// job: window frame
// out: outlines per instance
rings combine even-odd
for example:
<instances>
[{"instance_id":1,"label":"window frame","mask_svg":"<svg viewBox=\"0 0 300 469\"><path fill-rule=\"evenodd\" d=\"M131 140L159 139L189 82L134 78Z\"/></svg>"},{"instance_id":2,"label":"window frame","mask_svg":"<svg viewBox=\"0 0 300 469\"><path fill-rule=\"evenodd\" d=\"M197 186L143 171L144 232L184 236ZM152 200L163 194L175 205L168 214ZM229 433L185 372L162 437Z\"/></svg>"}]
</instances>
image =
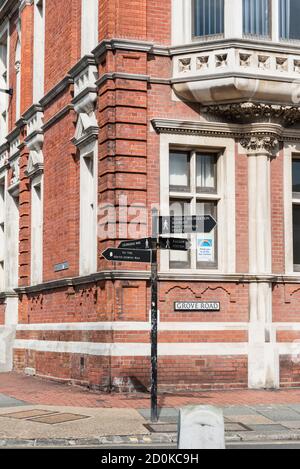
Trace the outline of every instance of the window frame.
<instances>
[{"instance_id":1,"label":"window frame","mask_svg":"<svg viewBox=\"0 0 300 469\"><path fill-rule=\"evenodd\" d=\"M191 30L192 40L202 41L206 41L211 40L220 39L225 37L225 29L226 25L225 22L226 16L225 12L226 4L226 0L223 0L223 32L211 34L201 35L196 35L195 32L195 1L197 0L192 0L191 11Z\"/></svg>"},{"instance_id":2,"label":"window frame","mask_svg":"<svg viewBox=\"0 0 300 469\"><path fill-rule=\"evenodd\" d=\"M81 276L93 274L97 272L98 262L97 250L98 250L98 179L98 151L97 140L94 140L79 148L80 168L80 192L79 243L79 268ZM88 213L92 204L92 216L89 220L89 230L87 230L86 219ZM86 187L87 181L92 181L87 192ZM90 169L89 164L92 164L92 174ZM87 240L92 241L93 242L87 242Z\"/></svg>"},{"instance_id":3,"label":"window frame","mask_svg":"<svg viewBox=\"0 0 300 469\"><path fill-rule=\"evenodd\" d=\"M208 203L214 205L213 215L218 222L218 206L221 199L220 191L221 189L219 182L218 173L220 166L218 163L221 155L221 151L215 151L212 149L203 150L196 148L188 147L184 150L179 147L170 147L169 165L172 152L184 153L188 154L188 163L189 191L183 190L173 191L171 185L169 185L169 208L171 208L171 201L182 201L189 204L189 215L193 215L197 214L197 205L200 203ZM182 236L192 241L192 248L188 252L188 260L185 262L171 260L172 253L170 253L169 266L170 269L181 269L183 268L197 270L218 270L218 225L215 230L215 241L214 256L215 260L212 262L198 262L197 257L197 247L198 237L196 233L189 236ZM215 189L213 192L209 190L201 192L198 191L197 182L197 158L200 154L210 156L215 159L215 166L214 171L216 179L215 182Z\"/></svg>"},{"instance_id":4,"label":"window frame","mask_svg":"<svg viewBox=\"0 0 300 469\"><path fill-rule=\"evenodd\" d=\"M220 198L218 209L218 249L217 254L218 266L214 268L197 268L195 264L188 268L175 269L170 266L169 261L170 253L167 251L161 251L160 256L160 268L162 272L170 273L181 276L185 274L200 275L206 275L236 273L236 225L235 202L236 197L235 186L235 142L233 138L178 134L174 135L165 133L160 135L160 215L169 216L169 203L171 194L175 199L178 194L178 199L188 199L187 193L169 193L169 155L171 149L182 149L188 150L195 149L200 152L206 153L210 152L220 154L218 161L219 166L218 170L219 178L219 194L197 194L197 199L211 200ZM226 223L229 218L232 223Z\"/></svg>"},{"instance_id":5,"label":"window frame","mask_svg":"<svg viewBox=\"0 0 300 469\"><path fill-rule=\"evenodd\" d=\"M242 19L241 17L242 24L242 28L243 38L245 38L251 40L263 40L268 41L273 40L273 34L274 14L274 4L272 0L268 0L269 8L268 34L267 35L263 35L247 33L244 32L244 0L240 0L242 3ZM279 34L279 20L278 22L278 36Z\"/></svg>"},{"instance_id":6,"label":"window frame","mask_svg":"<svg viewBox=\"0 0 300 469\"><path fill-rule=\"evenodd\" d=\"M281 15L280 0L277 0L278 6L278 24L277 22L278 41L282 43L291 44L300 44L300 28L299 31L299 38L295 39L292 38L292 39L281 37Z\"/></svg>"},{"instance_id":7,"label":"window frame","mask_svg":"<svg viewBox=\"0 0 300 469\"><path fill-rule=\"evenodd\" d=\"M297 159L300 163L300 154L293 154L291 160L291 168L292 194L292 240L293 260L293 268L294 272L300 272L300 264L295 264L294 261L295 257L294 248L294 215L293 210L294 212L294 206L300 206L300 192L293 192L293 162Z\"/></svg>"},{"instance_id":8,"label":"window frame","mask_svg":"<svg viewBox=\"0 0 300 469\"><path fill-rule=\"evenodd\" d=\"M0 29L0 42L6 35L6 76L4 81L2 73L1 79L1 87L9 88L10 78L10 43L9 24L9 20L5 20L3 25ZM6 109L1 110L1 114L0 118L1 122L0 131L0 145L5 142L6 137L8 133L9 119L9 95L1 93L1 102L5 103L3 107ZM3 129L1 128L3 125Z\"/></svg>"}]
</instances>

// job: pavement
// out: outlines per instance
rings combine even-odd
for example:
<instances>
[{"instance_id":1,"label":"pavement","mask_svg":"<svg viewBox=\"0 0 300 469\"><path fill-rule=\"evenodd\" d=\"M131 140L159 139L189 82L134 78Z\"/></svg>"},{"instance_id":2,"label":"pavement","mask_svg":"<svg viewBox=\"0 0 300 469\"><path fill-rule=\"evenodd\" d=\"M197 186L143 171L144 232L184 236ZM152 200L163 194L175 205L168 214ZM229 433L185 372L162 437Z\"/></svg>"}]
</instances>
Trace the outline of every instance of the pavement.
<instances>
[{"instance_id":1,"label":"pavement","mask_svg":"<svg viewBox=\"0 0 300 469\"><path fill-rule=\"evenodd\" d=\"M288 389L277 391L222 391L190 393L166 394L159 395L159 423L153 424L150 420L150 399L148 394L108 394L92 392L81 388L33 377L24 376L14 373L0 374L0 447L105 447L110 446L119 447L130 445L136 447L143 445L166 445L176 447L177 435L177 424L179 408L189 405L211 404L222 408L225 420L226 440L227 444L269 442L300 442L300 389Z\"/></svg>"}]
</instances>

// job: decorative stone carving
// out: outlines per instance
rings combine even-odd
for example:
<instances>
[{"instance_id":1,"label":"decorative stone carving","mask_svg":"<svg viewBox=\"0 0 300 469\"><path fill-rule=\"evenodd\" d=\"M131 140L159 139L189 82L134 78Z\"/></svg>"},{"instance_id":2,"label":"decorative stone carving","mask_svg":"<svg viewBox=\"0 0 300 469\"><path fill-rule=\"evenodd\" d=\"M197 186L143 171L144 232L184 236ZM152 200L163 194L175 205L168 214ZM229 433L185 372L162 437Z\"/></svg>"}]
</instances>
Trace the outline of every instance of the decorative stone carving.
<instances>
[{"instance_id":1,"label":"decorative stone carving","mask_svg":"<svg viewBox=\"0 0 300 469\"><path fill-rule=\"evenodd\" d=\"M223 67L227 66L227 64L228 54L219 54L217 55L216 56L216 67Z\"/></svg>"},{"instance_id":2,"label":"decorative stone carving","mask_svg":"<svg viewBox=\"0 0 300 469\"><path fill-rule=\"evenodd\" d=\"M298 73L300 73L300 60L294 60L294 71Z\"/></svg>"},{"instance_id":3,"label":"decorative stone carving","mask_svg":"<svg viewBox=\"0 0 300 469\"><path fill-rule=\"evenodd\" d=\"M266 70L270 69L270 56L264 55L259 55L258 58L258 67L261 69Z\"/></svg>"},{"instance_id":4,"label":"decorative stone carving","mask_svg":"<svg viewBox=\"0 0 300 469\"><path fill-rule=\"evenodd\" d=\"M279 123L285 126L289 126L293 125L300 120L300 106L286 106L258 103L246 102L244 103L239 103L207 106L202 108L203 112L210 114L228 121L241 123L250 122L270 122Z\"/></svg>"},{"instance_id":5,"label":"decorative stone carving","mask_svg":"<svg viewBox=\"0 0 300 469\"><path fill-rule=\"evenodd\" d=\"M10 184L13 185L19 182L19 161L17 160L14 161L10 163L12 164L10 164L12 172Z\"/></svg>"},{"instance_id":6,"label":"decorative stone carving","mask_svg":"<svg viewBox=\"0 0 300 469\"><path fill-rule=\"evenodd\" d=\"M43 153L44 152L40 151L31 150L29 156L28 164L26 169L25 171L25 175L30 178L34 177L43 172L44 164L43 157Z\"/></svg>"},{"instance_id":7,"label":"decorative stone carving","mask_svg":"<svg viewBox=\"0 0 300 469\"><path fill-rule=\"evenodd\" d=\"M199 56L201 57L197 57L196 68L198 70L206 69L208 68L209 60L209 56Z\"/></svg>"},{"instance_id":8,"label":"decorative stone carving","mask_svg":"<svg viewBox=\"0 0 300 469\"><path fill-rule=\"evenodd\" d=\"M27 132L27 136L25 140L26 145L30 152L27 167L25 171L25 175L30 178L32 178L42 173L44 165L43 148L44 139L43 124L43 109L38 105L34 105L26 112Z\"/></svg>"},{"instance_id":9,"label":"decorative stone carving","mask_svg":"<svg viewBox=\"0 0 300 469\"><path fill-rule=\"evenodd\" d=\"M251 54L247 54L241 53L240 56L240 64L242 67L246 67L250 66L251 62L250 64L251 58Z\"/></svg>"},{"instance_id":10,"label":"decorative stone carving","mask_svg":"<svg viewBox=\"0 0 300 469\"><path fill-rule=\"evenodd\" d=\"M184 58L179 60L179 71L182 72L187 72L191 70L191 59L189 58Z\"/></svg>"},{"instance_id":11,"label":"decorative stone carving","mask_svg":"<svg viewBox=\"0 0 300 469\"><path fill-rule=\"evenodd\" d=\"M278 71L282 71L286 72L288 69L288 61L286 57L277 57L276 60L276 68Z\"/></svg>"},{"instance_id":12,"label":"decorative stone carving","mask_svg":"<svg viewBox=\"0 0 300 469\"><path fill-rule=\"evenodd\" d=\"M94 113L88 115L84 113L80 113L78 117L75 134L73 140L72 138L72 143L79 148L89 143L97 138L99 132L99 128L97 122L96 117Z\"/></svg>"},{"instance_id":13,"label":"decorative stone carving","mask_svg":"<svg viewBox=\"0 0 300 469\"><path fill-rule=\"evenodd\" d=\"M251 134L240 139L240 143L242 147L246 149L247 152L254 153L266 152L270 154L275 153L278 148L278 138L274 135L255 134Z\"/></svg>"}]
</instances>

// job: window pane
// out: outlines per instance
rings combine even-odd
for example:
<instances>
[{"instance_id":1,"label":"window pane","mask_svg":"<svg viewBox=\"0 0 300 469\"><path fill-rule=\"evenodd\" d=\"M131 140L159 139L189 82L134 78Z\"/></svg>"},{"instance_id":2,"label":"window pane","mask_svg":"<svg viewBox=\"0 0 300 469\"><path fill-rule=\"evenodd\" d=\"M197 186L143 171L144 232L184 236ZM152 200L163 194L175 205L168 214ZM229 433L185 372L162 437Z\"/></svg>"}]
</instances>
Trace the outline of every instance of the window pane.
<instances>
[{"instance_id":1,"label":"window pane","mask_svg":"<svg viewBox=\"0 0 300 469\"><path fill-rule=\"evenodd\" d=\"M299 24L300 12L300 0L280 0L279 4L280 12L279 10L280 24L280 38L285 39L300 39L300 28Z\"/></svg>"},{"instance_id":2,"label":"window pane","mask_svg":"<svg viewBox=\"0 0 300 469\"><path fill-rule=\"evenodd\" d=\"M170 152L170 190L181 190L188 191L190 183L189 182L190 178L189 173L189 164L190 160L189 153L185 152Z\"/></svg>"},{"instance_id":3,"label":"window pane","mask_svg":"<svg viewBox=\"0 0 300 469\"><path fill-rule=\"evenodd\" d=\"M217 227L210 233L197 233L197 268L217 268ZM197 202L197 215L211 215L217 220L217 202Z\"/></svg>"},{"instance_id":4,"label":"window pane","mask_svg":"<svg viewBox=\"0 0 300 469\"><path fill-rule=\"evenodd\" d=\"M224 0L194 0L194 36L204 36L211 35L220 34L224 33Z\"/></svg>"},{"instance_id":5,"label":"window pane","mask_svg":"<svg viewBox=\"0 0 300 469\"><path fill-rule=\"evenodd\" d=\"M217 191L217 187L216 166L217 158L215 155L211 155L197 154L196 171L197 171L196 176L196 184L198 192L207 192L211 193Z\"/></svg>"},{"instance_id":6,"label":"window pane","mask_svg":"<svg viewBox=\"0 0 300 469\"><path fill-rule=\"evenodd\" d=\"M292 185L293 183L292 189L293 193L299 193L300 195L300 160L294 159L292 163Z\"/></svg>"},{"instance_id":7,"label":"window pane","mask_svg":"<svg viewBox=\"0 0 300 469\"><path fill-rule=\"evenodd\" d=\"M190 251L185 252L175 251L170 251L170 268L180 269L181 268L190 268ZM191 208L190 201L184 200L170 199L170 216L184 216L182 215L191 216ZM188 237L185 235L179 235L177 234L173 236L177 238L181 237L185 239Z\"/></svg>"},{"instance_id":8,"label":"window pane","mask_svg":"<svg viewBox=\"0 0 300 469\"><path fill-rule=\"evenodd\" d=\"M269 36L270 30L270 0L243 0L243 31L245 35Z\"/></svg>"},{"instance_id":9,"label":"window pane","mask_svg":"<svg viewBox=\"0 0 300 469\"><path fill-rule=\"evenodd\" d=\"M294 205L293 208L293 243L294 261L294 265L300 265L300 206L298 205Z\"/></svg>"}]
</instances>

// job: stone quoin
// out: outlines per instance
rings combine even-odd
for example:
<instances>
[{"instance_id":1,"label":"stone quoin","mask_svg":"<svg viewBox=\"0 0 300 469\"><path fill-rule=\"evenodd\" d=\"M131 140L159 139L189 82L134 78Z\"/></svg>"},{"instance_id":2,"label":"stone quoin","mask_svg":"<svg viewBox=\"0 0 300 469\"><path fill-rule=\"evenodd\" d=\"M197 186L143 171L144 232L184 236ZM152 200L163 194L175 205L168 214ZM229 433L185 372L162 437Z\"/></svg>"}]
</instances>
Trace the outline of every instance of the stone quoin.
<instances>
[{"instance_id":1,"label":"stone quoin","mask_svg":"<svg viewBox=\"0 0 300 469\"><path fill-rule=\"evenodd\" d=\"M300 383L300 49L299 2L287 0L261 0L262 8L256 9L257 0L138 0L0 0L0 372L12 370L79 384L100 390L133 391L150 388L150 264L106 260L101 254L123 242L151 236L151 208L159 208L161 217L209 215L218 225L210 232L173 234L187 240L187 251L159 249L159 276L158 373L160 390L190 390L297 387Z\"/></svg>"}]
</instances>

